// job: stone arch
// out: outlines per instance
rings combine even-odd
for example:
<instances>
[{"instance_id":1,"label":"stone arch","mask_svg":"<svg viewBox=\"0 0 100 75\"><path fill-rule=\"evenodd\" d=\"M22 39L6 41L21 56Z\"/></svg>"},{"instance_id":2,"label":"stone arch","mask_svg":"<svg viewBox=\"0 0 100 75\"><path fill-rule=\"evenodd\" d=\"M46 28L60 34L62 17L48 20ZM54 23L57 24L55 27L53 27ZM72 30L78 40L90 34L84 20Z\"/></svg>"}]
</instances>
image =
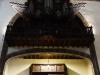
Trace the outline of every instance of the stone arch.
<instances>
[{"instance_id":1,"label":"stone arch","mask_svg":"<svg viewBox=\"0 0 100 75\"><path fill-rule=\"evenodd\" d=\"M88 27L89 25L85 18L84 17L79 11L77 15L79 17L83 23L85 27Z\"/></svg>"},{"instance_id":2,"label":"stone arch","mask_svg":"<svg viewBox=\"0 0 100 75\"><path fill-rule=\"evenodd\" d=\"M89 54L83 52L70 49L58 49L60 48L56 49L51 49L53 48L49 49L45 49L37 48L33 48L35 49L30 49L22 50L15 52L11 53L8 55L7 56L5 63L7 63L11 60L10 59L14 58L13 59L18 57L22 55L33 53L38 53L42 52L40 53L48 52L49 54L49 52L62 53L66 54L67 53L75 55L74 56L78 55L78 57L82 57L80 58L87 60L85 61L90 62L88 63L92 65L92 63L91 58ZM67 60L67 59L66 58L66 60ZM6 64L5 65L6 67Z\"/></svg>"},{"instance_id":3,"label":"stone arch","mask_svg":"<svg viewBox=\"0 0 100 75\"><path fill-rule=\"evenodd\" d=\"M83 23L85 27L88 27L89 25L85 18L84 19L83 15L79 12L75 15L79 17L77 18L81 18L80 19ZM8 25L14 25L15 21L20 17L22 17L17 13L11 20Z\"/></svg>"},{"instance_id":4,"label":"stone arch","mask_svg":"<svg viewBox=\"0 0 100 75\"><path fill-rule=\"evenodd\" d=\"M7 60L13 57L17 57L21 55L33 53L41 53L45 52L50 53L50 52L57 53L65 53L66 54L67 53L75 55L79 55L77 56L83 58L88 58L90 61L91 59L90 55L84 52L74 50L70 49L58 49L60 48L56 49L51 49L53 48L49 49L51 48L47 49L39 48L34 48L32 49L21 50L19 51L13 52L7 55L6 61Z\"/></svg>"},{"instance_id":5,"label":"stone arch","mask_svg":"<svg viewBox=\"0 0 100 75\"><path fill-rule=\"evenodd\" d=\"M17 13L11 20L8 25L9 25L13 26L15 22L15 21L21 16Z\"/></svg>"}]
</instances>

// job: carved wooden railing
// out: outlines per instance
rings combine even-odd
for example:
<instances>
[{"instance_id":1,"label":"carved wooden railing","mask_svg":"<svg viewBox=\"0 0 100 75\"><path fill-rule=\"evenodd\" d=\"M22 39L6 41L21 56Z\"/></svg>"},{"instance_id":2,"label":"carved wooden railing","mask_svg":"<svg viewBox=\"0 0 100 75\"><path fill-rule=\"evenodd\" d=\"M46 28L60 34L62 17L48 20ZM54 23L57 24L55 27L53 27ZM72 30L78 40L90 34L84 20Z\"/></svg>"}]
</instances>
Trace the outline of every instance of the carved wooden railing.
<instances>
[{"instance_id":1,"label":"carved wooden railing","mask_svg":"<svg viewBox=\"0 0 100 75\"><path fill-rule=\"evenodd\" d=\"M92 27L86 27L82 30L80 29L73 30L73 26L72 28L65 28L65 30L63 26L61 29L61 27L53 31L54 30L49 30L51 31L47 30L46 31L44 30L42 31L41 27L39 28L33 27L25 29L20 29L22 28L17 29L12 26L8 26L7 29L6 36L5 34L6 41L9 46L65 46L69 47L70 46L75 47L73 46L80 47L89 47L94 40L94 36L92 31Z\"/></svg>"}]
</instances>

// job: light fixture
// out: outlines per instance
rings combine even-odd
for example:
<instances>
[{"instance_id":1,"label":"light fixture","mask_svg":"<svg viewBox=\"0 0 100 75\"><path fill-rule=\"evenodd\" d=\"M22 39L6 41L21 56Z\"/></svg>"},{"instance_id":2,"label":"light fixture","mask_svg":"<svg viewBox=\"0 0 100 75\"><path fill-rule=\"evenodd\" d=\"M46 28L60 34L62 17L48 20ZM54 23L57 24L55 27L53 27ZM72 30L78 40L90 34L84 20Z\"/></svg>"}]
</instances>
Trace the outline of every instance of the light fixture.
<instances>
[{"instance_id":1,"label":"light fixture","mask_svg":"<svg viewBox=\"0 0 100 75\"><path fill-rule=\"evenodd\" d=\"M49 65L47 65L48 70L49 69Z\"/></svg>"}]
</instances>

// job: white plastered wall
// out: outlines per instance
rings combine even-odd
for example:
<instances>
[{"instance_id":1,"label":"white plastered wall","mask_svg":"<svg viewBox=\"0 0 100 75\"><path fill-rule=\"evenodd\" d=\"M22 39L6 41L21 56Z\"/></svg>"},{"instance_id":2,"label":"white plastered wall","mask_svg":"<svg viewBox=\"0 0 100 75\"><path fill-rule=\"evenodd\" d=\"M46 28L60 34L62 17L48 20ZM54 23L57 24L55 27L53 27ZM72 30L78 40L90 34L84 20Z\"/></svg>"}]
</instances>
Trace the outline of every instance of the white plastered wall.
<instances>
[{"instance_id":1,"label":"white plastered wall","mask_svg":"<svg viewBox=\"0 0 100 75\"><path fill-rule=\"evenodd\" d=\"M93 68L91 64L86 60L82 59L76 59L78 60L74 59L73 60L69 59L65 60L67 59L27 59L14 58L9 60L8 60L5 66L5 68L4 75L29 75L29 68L31 64L66 64L66 65L68 69L68 75L94 75L93 72ZM49 62L47 61L49 60Z\"/></svg>"}]
</instances>

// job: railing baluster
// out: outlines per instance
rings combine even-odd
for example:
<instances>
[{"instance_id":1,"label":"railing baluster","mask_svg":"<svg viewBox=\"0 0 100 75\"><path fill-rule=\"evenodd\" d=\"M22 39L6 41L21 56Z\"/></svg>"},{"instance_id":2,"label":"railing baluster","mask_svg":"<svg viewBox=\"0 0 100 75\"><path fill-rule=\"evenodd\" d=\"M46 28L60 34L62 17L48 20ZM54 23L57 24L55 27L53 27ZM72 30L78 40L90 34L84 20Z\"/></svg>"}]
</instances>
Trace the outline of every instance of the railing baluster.
<instances>
[{"instance_id":1,"label":"railing baluster","mask_svg":"<svg viewBox=\"0 0 100 75\"><path fill-rule=\"evenodd\" d=\"M92 27L85 27L85 29L87 33L83 32L85 33L81 32L77 32L77 33L73 31L73 27L70 27L72 28L66 26L66 28L65 28L62 26L60 26L60 29L56 27L57 31L56 29L54 34L54 30L52 33L47 33L50 32L51 32L51 28L49 28L49 30L45 33L42 34L42 30L40 34L40 32L41 26L37 26L37 28L36 28L33 26L29 28L28 26L27 31L28 31L27 33L24 31L19 28L21 27L17 27L17 29L15 29L15 27L8 25L7 28L8 32L7 30L6 36L8 37L6 37L8 41L8 44L10 44L10 46L17 46L15 45L21 46L19 45L24 46L33 46L38 45L38 47L40 42L40 45L47 46L45 45L50 46L48 45L52 46L50 45L55 46L78 46L76 47L83 46L81 47L85 46L89 46L87 42L88 41L88 42L90 42L94 41L94 35L93 37ZM39 38L41 38L43 36L45 35L49 35L57 39L49 40L49 36L46 41L45 39L43 40L39 40ZM14 28L13 30L12 32L12 28ZM88 40L90 40L91 38L91 41L89 41ZM23 29L25 29L24 27Z\"/></svg>"}]
</instances>

